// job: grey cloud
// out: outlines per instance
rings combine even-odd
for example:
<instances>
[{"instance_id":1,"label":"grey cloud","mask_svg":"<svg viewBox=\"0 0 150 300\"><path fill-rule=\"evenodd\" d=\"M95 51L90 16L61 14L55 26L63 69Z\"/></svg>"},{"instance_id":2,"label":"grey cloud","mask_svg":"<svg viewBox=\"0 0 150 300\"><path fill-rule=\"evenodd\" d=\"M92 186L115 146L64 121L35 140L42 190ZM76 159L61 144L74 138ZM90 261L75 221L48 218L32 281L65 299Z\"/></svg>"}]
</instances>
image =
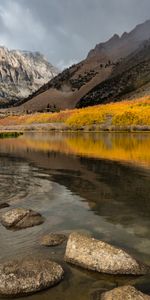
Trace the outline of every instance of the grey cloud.
<instances>
[{"instance_id":1,"label":"grey cloud","mask_svg":"<svg viewBox=\"0 0 150 300\"><path fill-rule=\"evenodd\" d=\"M0 42L11 48L14 48L30 50L37 50L45 54L52 63L62 68L72 63L79 61L85 57L90 49L96 44L109 38L115 33L121 34L125 31L131 30L135 25L144 21L150 18L150 0L73 0L7 0L0 0Z\"/></svg>"}]
</instances>

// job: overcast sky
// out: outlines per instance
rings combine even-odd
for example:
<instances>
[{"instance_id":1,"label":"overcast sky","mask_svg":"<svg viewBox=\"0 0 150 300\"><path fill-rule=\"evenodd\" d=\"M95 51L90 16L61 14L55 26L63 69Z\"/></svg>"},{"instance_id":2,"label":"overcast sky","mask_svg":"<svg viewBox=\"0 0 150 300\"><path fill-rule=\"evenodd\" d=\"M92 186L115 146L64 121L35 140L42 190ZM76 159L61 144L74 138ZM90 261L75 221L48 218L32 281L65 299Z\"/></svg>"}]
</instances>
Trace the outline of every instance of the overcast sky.
<instances>
[{"instance_id":1,"label":"overcast sky","mask_svg":"<svg viewBox=\"0 0 150 300\"><path fill-rule=\"evenodd\" d=\"M115 33L121 34L125 31L130 31L135 25L144 21L150 18L150 0L0 0L0 44L13 49L33 50L39 51L45 55L49 60L52 63L60 68L62 68L79 61L85 57L90 49L94 47L98 43L106 40Z\"/></svg>"}]
</instances>

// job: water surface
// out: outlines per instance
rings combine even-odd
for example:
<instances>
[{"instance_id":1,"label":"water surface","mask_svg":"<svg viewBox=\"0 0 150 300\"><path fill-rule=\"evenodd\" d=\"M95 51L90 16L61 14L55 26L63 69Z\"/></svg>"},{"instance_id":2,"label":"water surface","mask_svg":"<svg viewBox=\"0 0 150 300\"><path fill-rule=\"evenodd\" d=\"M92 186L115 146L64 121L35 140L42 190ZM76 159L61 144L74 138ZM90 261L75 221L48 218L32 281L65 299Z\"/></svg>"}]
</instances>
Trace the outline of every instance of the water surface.
<instances>
[{"instance_id":1,"label":"water surface","mask_svg":"<svg viewBox=\"0 0 150 300\"><path fill-rule=\"evenodd\" d=\"M150 134L146 133L126 134L105 133L97 134L56 134L26 134L15 139L6 139L0 140L0 202L7 202L13 207L20 207L31 208L43 214L46 220L43 225L15 232L9 231L0 225L0 260L4 261L13 258L33 255L50 257L62 264L65 270L65 278L58 286L43 292L28 297L29 300L43 300L76 299L83 300L92 299L90 295L98 289L107 290L119 285L131 283L141 290L150 294L150 279L148 275L139 278L119 276L110 276L92 273L63 263L65 245L53 248L44 248L39 245L39 239L44 233L61 231L67 234L74 230L92 233L95 237L122 247L126 249L144 262L150 264L150 154Z\"/></svg>"}]
</instances>

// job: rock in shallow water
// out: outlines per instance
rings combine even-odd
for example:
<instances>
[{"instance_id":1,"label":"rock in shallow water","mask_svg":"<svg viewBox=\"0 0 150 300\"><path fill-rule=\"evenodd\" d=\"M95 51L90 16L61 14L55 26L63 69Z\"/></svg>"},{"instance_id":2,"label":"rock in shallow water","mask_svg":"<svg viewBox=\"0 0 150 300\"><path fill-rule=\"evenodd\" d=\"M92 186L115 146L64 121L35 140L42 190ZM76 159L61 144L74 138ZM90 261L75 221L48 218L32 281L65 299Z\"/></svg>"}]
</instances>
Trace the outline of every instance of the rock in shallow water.
<instances>
[{"instance_id":1,"label":"rock in shallow water","mask_svg":"<svg viewBox=\"0 0 150 300\"><path fill-rule=\"evenodd\" d=\"M66 261L90 270L97 271L102 273L115 274L122 274L141 275L146 274L150 272L150 267L147 266L139 262L134 258L122 249L118 248L106 243L84 235L74 232L69 237L66 250L65 257Z\"/></svg>"},{"instance_id":2,"label":"rock in shallow water","mask_svg":"<svg viewBox=\"0 0 150 300\"><path fill-rule=\"evenodd\" d=\"M44 246L50 247L51 246L57 246L61 244L66 240L66 236L62 234L51 233L49 234L48 234L42 237L40 241L40 244Z\"/></svg>"},{"instance_id":3,"label":"rock in shallow water","mask_svg":"<svg viewBox=\"0 0 150 300\"><path fill-rule=\"evenodd\" d=\"M1 220L2 225L6 227L8 229L13 229L17 230L30 227L34 227L33 226L42 224L44 222L44 218L38 213L34 211L27 209L21 208L17 208L9 211L2 215Z\"/></svg>"},{"instance_id":4,"label":"rock in shallow water","mask_svg":"<svg viewBox=\"0 0 150 300\"><path fill-rule=\"evenodd\" d=\"M135 300L150 300L150 296L147 295L137 290L132 286L126 286L122 287L116 288L110 291L103 294L98 298L95 300L130 300L128 299Z\"/></svg>"},{"instance_id":5,"label":"rock in shallow water","mask_svg":"<svg viewBox=\"0 0 150 300\"><path fill-rule=\"evenodd\" d=\"M46 289L55 285L60 282L63 277L64 272L61 266L56 263L51 261L47 259L41 259L29 258L31 259L16 260L1 264L0 265L0 295L7 296L19 296L29 294Z\"/></svg>"}]
</instances>

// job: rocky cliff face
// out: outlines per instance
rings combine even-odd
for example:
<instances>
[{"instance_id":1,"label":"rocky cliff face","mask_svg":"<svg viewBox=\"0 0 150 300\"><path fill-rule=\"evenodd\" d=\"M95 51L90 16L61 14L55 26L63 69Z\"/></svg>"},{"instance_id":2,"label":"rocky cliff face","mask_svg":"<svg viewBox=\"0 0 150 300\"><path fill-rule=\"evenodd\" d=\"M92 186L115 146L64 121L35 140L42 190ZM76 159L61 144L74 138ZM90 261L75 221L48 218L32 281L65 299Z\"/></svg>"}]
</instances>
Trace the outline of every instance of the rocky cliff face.
<instances>
[{"instance_id":1,"label":"rocky cliff face","mask_svg":"<svg viewBox=\"0 0 150 300\"><path fill-rule=\"evenodd\" d=\"M0 47L0 93L1 103L7 103L12 104L21 99L27 97L42 86L44 84L50 80L58 74L58 70L49 63L40 53L36 52L31 52L12 50L11 51L4 47Z\"/></svg>"}]
</instances>

